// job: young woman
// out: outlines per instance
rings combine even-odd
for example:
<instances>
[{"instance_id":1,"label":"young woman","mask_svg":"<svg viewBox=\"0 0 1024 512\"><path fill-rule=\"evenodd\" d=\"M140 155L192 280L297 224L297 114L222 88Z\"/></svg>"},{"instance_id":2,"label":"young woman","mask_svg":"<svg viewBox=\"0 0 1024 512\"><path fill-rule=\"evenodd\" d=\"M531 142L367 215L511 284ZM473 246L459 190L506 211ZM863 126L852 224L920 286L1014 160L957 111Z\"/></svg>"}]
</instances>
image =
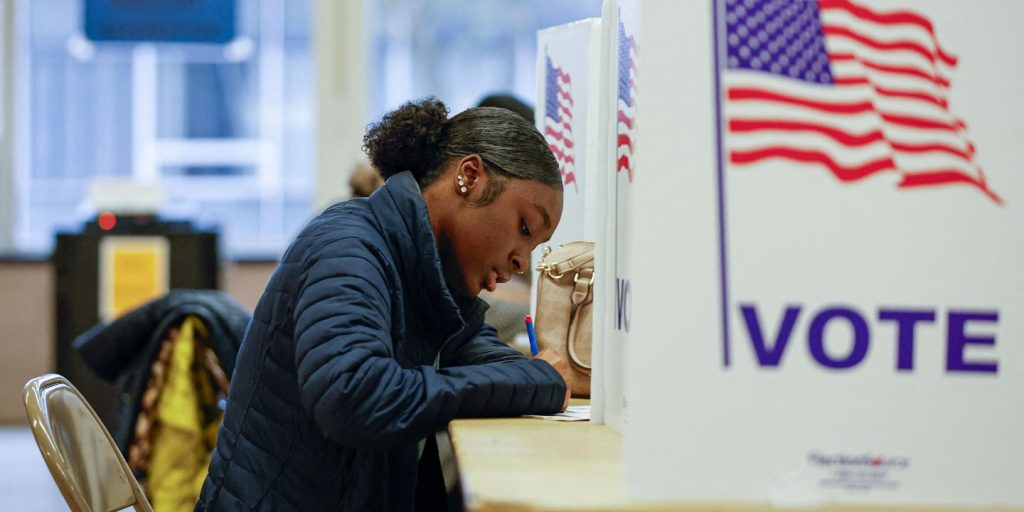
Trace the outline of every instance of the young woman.
<instances>
[{"instance_id":1,"label":"young woman","mask_svg":"<svg viewBox=\"0 0 1024 512\"><path fill-rule=\"evenodd\" d=\"M482 319L486 306L476 294L508 280L511 272L523 272L530 251L551 236L562 214L562 187L557 164L541 134L518 114L499 108L473 108L448 119L444 104L431 99L402 106L371 126L363 141L370 159L388 181L370 197L336 204L309 223L286 252L258 304L239 353L224 420L196 510L410 510L414 507L417 464L424 440L454 418L554 413L565 409L569 395L566 363L549 351L529 360L500 341Z\"/></svg>"}]
</instances>

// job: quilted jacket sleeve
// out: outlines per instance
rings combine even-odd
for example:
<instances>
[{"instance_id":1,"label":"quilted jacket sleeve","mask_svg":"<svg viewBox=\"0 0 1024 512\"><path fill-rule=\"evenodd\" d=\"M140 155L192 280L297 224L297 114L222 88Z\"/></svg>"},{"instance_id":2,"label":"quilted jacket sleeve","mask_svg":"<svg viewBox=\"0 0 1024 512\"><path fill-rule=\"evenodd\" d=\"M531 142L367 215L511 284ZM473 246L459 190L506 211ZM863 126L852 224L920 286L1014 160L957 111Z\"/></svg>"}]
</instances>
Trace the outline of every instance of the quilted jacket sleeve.
<instances>
[{"instance_id":1,"label":"quilted jacket sleeve","mask_svg":"<svg viewBox=\"0 0 1024 512\"><path fill-rule=\"evenodd\" d=\"M511 347L498 336L496 330L488 324L483 324L477 333L459 345L445 350L442 354L441 362L442 366L456 366L475 365L500 362L525 360L526 358L522 353Z\"/></svg>"},{"instance_id":2,"label":"quilted jacket sleeve","mask_svg":"<svg viewBox=\"0 0 1024 512\"><path fill-rule=\"evenodd\" d=\"M349 238L320 249L307 266L294 309L297 377L303 405L326 436L343 445L367 448L384 448L414 442L439 429L455 417L511 416L526 414L551 414L559 411L564 400L565 384L557 372L545 361L524 359L495 364L461 366L436 370L429 366L404 370L393 357L390 330L391 295L382 265L373 250L364 242Z\"/></svg>"}]
</instances>

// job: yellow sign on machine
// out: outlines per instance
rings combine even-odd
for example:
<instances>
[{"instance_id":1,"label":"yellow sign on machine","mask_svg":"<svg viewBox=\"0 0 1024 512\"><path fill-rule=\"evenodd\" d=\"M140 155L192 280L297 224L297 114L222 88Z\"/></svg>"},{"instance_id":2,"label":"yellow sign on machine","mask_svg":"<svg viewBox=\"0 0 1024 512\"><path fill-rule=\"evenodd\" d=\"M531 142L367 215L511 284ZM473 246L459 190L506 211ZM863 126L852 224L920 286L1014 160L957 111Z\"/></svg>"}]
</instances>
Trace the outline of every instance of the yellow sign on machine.
<instances>
[{"instance_id":1,"label":"yellow sign on machine","mask_svg":"<svg viewBox=\"0 0 1024 512\"><path fill-rule=\"evenodd\" d=\"M106 322L114 319L126 312L167 293L169 280L169 242L165 237L111 236L102 239L100 246L100 263L99 274L100 284L99 311L101 320Z\"/></svg>"}]
</instances>

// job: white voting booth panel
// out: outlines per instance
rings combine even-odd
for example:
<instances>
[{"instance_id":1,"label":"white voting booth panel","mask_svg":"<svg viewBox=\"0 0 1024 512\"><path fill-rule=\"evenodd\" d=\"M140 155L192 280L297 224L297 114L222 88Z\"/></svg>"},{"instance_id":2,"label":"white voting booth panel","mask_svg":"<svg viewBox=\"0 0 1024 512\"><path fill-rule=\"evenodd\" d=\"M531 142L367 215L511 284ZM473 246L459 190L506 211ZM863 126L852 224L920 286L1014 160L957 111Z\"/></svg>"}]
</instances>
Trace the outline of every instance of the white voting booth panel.
<instances>
[{"instance_id":1,"label":"white voting booth panel","mask_svg":"<svg viewBox=\"0 0 1024 512\"><path fill-rule=\"evenodd\" d=\"M597 206L598 217L595 253L594 345L594 373L591 386L597 390L592 397L596 422L603 422L622 433L628 420L627 347L631 334L629 260L633 252L628 226L619 220L629 218L634 199L632 185L637 173L636 155L638 110L636 104L638 64L640 2L636 0L606 0L603 5L602 28L601 139L603 143L602 160L596 186L597 196L602 199Z\"/></svg>"},{"instance_id":2,"label":"white voting booth panel","mask_svg":"<svg viewBox=\"0 0 1024 512\"><path fill-rule=\"evenodd\" d=\"M598 221L597 174L603 171L601 131L599 111L601 44L601 19L587 19L538 31L537 92L536 125L544 136L559 163L564 188L562 217L558 227L548 243L537 248L531 256L535 264L541 260L545 246L556 248L563 244L579 240L595 240ZM592 393L595 398L594 417L599 420L601 412L598 386L593 386ZM536 312L536 295L531 297L531 311ZM600 362L593 357L591 366L600 367ZM534 283L538 282L539 276L534 267Z\"/></svg>"},{"instance_id":3,"label":"white voting booth panel","mask_svg":"<svg viewBox=\"0 0 1024 512\"><path fill-rule=\"evenodd\" d=\"M596 181L588 177L596 172L591 168L599 163L598 112L600 41L600 19L587 19L538 31L538 49L537 72L538 83L536 116L538 129L544 136L559 163L564 189L564 202L562 219L550 242L553 246L583 239L593 239L596 220L594 189Z\"/></svg>"},{"instance_id":4,"label":"white voting booth panel","mask_svg":"<svg viewBox=\"0 0 1024 512\"><path fill-rule=\"evenodd\" d=\"M1024 505L1024 254L1024 68L1015 65L1024 42L1024 3L1012 1L847 0L644 2L640 22L644 76L636 98L644 113L630 203L617 234L628 233L631 311L627 359L629 418L624 434L628 492L639 498L809 505L828 503L952 505Z\"/></svg>"}]
</instances>

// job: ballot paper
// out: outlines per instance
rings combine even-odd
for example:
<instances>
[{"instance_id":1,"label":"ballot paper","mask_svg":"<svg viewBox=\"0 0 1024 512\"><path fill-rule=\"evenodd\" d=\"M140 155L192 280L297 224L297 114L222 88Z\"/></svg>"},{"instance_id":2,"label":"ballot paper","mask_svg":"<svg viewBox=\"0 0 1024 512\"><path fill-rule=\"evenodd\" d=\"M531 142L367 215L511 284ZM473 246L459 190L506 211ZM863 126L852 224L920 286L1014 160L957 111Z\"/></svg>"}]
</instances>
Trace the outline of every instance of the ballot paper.
<instances>
[{"instance_id":1,"label":"ballot paper","mask_svg":"<svg viewBox=\"0 0 1024 512\"><path fill-rule=\"evenodd\" d=\"M553 421L589 421L591 416L591 405L579 405L577 406L569 406L566 411L553 415L529 415L523 416L529 418L535 418Z\"/></svg>"}]
</instances>

